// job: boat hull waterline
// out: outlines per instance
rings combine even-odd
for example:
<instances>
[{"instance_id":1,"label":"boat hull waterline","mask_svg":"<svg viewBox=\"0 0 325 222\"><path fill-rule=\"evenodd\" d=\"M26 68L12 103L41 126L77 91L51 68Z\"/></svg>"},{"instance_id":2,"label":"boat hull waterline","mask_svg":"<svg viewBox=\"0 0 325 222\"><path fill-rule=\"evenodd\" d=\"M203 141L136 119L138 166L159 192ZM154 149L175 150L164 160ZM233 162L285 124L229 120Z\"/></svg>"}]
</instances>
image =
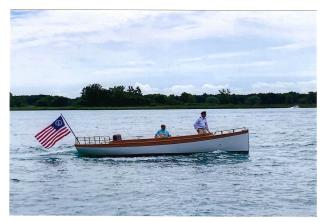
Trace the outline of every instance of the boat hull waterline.
<instances>
[{"instance_id":1,"label":"boat hull waterline","mask_svg":"<svg viewBox=\"0 0 325 222\"><path fill-rule=\"evenodd\" d=\"M152 139L126 140L118 141L102 144L84 144L76 143L75 146L78 152L83 155L90 156L131 156L154 155L186 154L217 151L217 150L233 152L240 152L249 153L249 133L247 129L237 132L228 133L216 135L208 134L210 135L195 135L174 137L170 138Z\"/></svg>"}]
</instances>

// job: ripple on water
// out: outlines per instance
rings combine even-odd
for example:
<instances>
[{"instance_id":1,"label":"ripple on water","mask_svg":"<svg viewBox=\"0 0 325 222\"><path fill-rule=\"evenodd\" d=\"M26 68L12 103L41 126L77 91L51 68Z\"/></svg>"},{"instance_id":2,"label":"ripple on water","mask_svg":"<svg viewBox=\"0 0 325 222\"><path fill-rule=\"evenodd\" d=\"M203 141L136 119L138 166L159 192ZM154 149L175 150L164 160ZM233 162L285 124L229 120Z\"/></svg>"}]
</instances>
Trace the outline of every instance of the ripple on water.
<instances>
[{"instance_id":1,"label":"ripple on water","mask_svg":"<svg viewBox=\"0 0 325 222\"><path fill-rule=\"evenodd\" d=\"M231 110L208 110L210 128L234 128L244 125L250 129L250 155L222 152L204 153L188 155L146 157L94 158L79 156L73 145L74 141L73 137L65 137L55 148L43 149L36 143L33 133L45 126L41 125L56 115L56 111L28 112L11 112L10 177L10 215L17 215L127 215L210 216L316 216L316 187L317 181L316 166L316 109L297 109L293 112L289 109L246 109ZM166 120L172 135L193 133L192 122L196 118L197 110L134 110L130 111L67 111L65 116L73 126L77 135L110 135L119 131L125 138L141 131L143 135L152 135L153 130L151 126L158 126Z\"/></svg>"}]
</instances>

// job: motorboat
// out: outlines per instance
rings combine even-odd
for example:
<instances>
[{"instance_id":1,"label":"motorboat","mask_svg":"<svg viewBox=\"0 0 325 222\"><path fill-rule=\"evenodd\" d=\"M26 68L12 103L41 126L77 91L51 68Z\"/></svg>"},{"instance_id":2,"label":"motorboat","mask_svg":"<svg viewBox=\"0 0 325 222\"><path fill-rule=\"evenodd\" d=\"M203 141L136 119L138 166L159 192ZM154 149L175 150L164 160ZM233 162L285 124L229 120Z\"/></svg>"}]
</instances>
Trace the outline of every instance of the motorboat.
<instances>
[{"instance_id":1,"label":"motorboat","mask_svg":"<svg viewBox=\"0 0 325 222\"><path fill-rule=\"evenodd\" d=\"M218 151L217 150L232 152L238 152L249 153L249 130L246 128L238 128L236 129L224 130L206 134L200 134L180 136L175 136L167 138L125 139L115 135L112 139L108 136L76 137L75 146L77 150L81 155L90 156L96 156L100 157L109 156L115 157L122 156L137 156L160 155L172 155L187 154Z\"/></svg>"}]
</instances>

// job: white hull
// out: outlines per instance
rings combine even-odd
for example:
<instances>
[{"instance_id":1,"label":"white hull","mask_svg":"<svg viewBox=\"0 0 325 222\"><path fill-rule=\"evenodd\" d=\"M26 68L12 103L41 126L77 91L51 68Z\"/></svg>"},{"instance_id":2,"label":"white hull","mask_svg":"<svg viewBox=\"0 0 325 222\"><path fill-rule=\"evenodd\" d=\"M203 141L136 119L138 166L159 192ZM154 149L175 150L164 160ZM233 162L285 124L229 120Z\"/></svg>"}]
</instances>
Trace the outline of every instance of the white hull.
<instances>
[{"instance_id":1,"label":"white hull","mask_svg":"<svg viewBox=\"0 0 325 222\"><path fill-rule=\"evenodd\" d=\"M218 150L224 151L239 152L249 152L249 135L248 131L238 135L230 135L225 137L209 139L205 140L190 142L172 144L154 145L133 146L113 147L106 147L102 145L84 145L80 146L76 145L76 148L80 154L84 155L99 156L130 156L153 155L176 154L185 154L205 152L210 152Z\"/></svg>"}]
</instances>

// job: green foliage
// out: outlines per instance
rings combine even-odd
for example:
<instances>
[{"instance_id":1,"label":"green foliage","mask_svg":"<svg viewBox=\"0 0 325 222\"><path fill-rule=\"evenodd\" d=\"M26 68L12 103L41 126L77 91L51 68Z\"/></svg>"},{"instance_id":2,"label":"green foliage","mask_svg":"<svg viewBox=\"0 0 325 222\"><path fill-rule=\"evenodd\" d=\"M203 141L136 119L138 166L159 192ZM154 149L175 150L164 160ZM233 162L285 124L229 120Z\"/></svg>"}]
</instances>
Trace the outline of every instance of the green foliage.
<instances>
[{"instance_id":1,"label":"green foliage","mask_svg":"<svg viewBox=\"0 0 325 222\"><path fill-rule=\"evenodd\" d=\"M104 105L106 99L105 92L106 90L102 88L103 87L99 84L92 84L83 88L81 94L81 103L82 105L93 106L99 106Z\"/></svg>"},{"instance_id":2,"label":"green foliage","mask_svg":"<svg viewBox=\"0 0 325 222\"><path fill-rule=\"evenodd\" d=\"M67 106L71 105L72 103L71 99L65 97L59 96L55 96L51 99L50 104L50 106L56 107L60 107Z\"/></svg>"},{"instance_id":3,"label":"green foliage","mask_svg":"<svg viewBox=\"0 0 325 222\"><path fill-rule=\"evenodd\" d=\"M168 96L167 99L169 105L176 105L181 103L178 96L176 96L172 94Z\"/></svg>"},{"instance_id":4,"label":"green foliage","mask_svg":"<svg viewBox=\"0 0 325 222\"><path fill-rule=\"evenodd\" d=\"M250 105L253 105L260 104L261 100L259 96L257 95L250 95L252 96L248 96L246 99L246 103Z\"/></svg>"},{"instance_id":5,"label":"green foliage","mask_svg":"<svg viewBox=\"0 0 325 222\"><path fill-rule=\"evenodd\" d=\"M10 98L10 106L13 107L35 106L42 107L60 107L69 106L73 104L73 100L65 97L59 96L41 95L21 96L15 96L11 95Z\"/></svg>"},{"instance_id":6,"label":"green foliage","mask_svg":"<svg viewBox=\"0 0 325 222\"><path fill-rule=\"evenodd\" d=\"M206 103L211 104L215 104L219 103L218 97L217 99L215 96L208 96L205 100Z\"/></svg>"},{"instance_id":7,"label":"green foliage","mask_svg":"<svg viewBox=\"0 0 325 222\"><path fill-rule=\"evenodd\" d=\"M38 106L44 107L46 106L50 106L51 101L51 97L47 96L45 97L43 97L37 100L33 105Z\"/></svg>"},{"instance_id":8,"label":"green foliage","mask_svg":"<svg viewBox=\"0 0 325 222\"><path fill-rule=\"evenodd\" d=\"M183 92L180 97L180 100L181 102L189 104L197 102L196 101L195 96L192 95L188 93L184 92Z\"/></svg>"},{"instance_id":9,"label":"green foliage","mask_svg":"<svg viewBox=\"0 0 325 222\"><path fill-rule=\"evenodd\" d=\"M10 107L96 107L115 107L160 106L187 107L191 106L196 107L217 106L232 107L235 105L238 107L254 107L259 106L268 107L275 107L280 105L285 106L299 105L306 106L311 105L316 106L317 100L317 92L310 92L307 94L302 94L294 92L282 93L264 93L241 95L231 94L230 89L221 89L217 95L210 94L194 95L184 92L180 96L174 95L153 94L143 95L141 89L137 87L128 86L126 89L124 86L115 86L107 89L102 87L100 84L90 84L82 89L81 96L74 99L58 96L44 95L16 96L10 93Z\"/></svg>"},{"instance_id":10,"label":"green foliage","mask_svg":"<svg viewBox=\"0 0 325 222\"><path fill-rule=\"evenodd\" d=\"M220 91L219 89L218 99L221 104L229 104L230 102L231 95L230 94L230 90L228 89L221 89Z\"/></svg>"}]
</instances>

